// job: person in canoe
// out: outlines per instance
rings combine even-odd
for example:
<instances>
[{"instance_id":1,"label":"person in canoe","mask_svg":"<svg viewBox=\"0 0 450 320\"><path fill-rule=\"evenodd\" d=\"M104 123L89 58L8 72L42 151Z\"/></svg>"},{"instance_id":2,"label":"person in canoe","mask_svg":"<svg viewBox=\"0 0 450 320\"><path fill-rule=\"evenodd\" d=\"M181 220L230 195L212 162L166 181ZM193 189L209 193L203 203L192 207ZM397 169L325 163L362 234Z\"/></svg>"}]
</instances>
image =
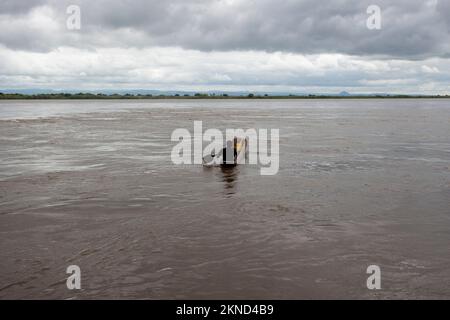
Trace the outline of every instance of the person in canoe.
<instances>
[{"instance_id":1,"label":"person in canoe","mask_svg":"<svg viewBox=\"0 0 450 320\"><path fill-rule=\"evenodd\" d=\"M233 166L243 162L247 158L248 146L248 138L242 139L243 138L234 137L233 141L227 141L226 146L221 149L219 153L216 154L213 149L210 155L204 156L203 161L204 165L210 166L212 165Z\"/></svg>"}]
</instances>

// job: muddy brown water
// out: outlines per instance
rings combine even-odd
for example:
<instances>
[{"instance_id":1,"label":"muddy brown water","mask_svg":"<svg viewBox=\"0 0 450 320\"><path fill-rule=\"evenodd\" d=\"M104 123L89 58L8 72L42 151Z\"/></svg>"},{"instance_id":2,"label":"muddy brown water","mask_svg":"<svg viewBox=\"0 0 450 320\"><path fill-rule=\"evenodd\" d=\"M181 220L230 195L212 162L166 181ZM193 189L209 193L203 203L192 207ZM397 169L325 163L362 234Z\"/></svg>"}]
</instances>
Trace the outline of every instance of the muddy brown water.
<instances>
[{"instance_id":1,"label":"muddy brown water","mask_svg":"<svg viewBox=\"0 0 450 320\"><path fill-rule=\"evenodd\" d=\"M62 299L75 298L193 298L277 299L330 298L450 298L450 100L242 100L87 101L0 101L0 298ZM170 160L172 130L185 127L192 132L194 120L203 120L203 128L280 128L280 169L275 176L261 176L258 166L244 165L233 168L205 168L200 165L174 165ZM71 291L66 288L66 267L74 264L81 268L81 291ZM366 268L373 263L381 268L381 290L368 291Z\"/></svg>"}]
</instances>

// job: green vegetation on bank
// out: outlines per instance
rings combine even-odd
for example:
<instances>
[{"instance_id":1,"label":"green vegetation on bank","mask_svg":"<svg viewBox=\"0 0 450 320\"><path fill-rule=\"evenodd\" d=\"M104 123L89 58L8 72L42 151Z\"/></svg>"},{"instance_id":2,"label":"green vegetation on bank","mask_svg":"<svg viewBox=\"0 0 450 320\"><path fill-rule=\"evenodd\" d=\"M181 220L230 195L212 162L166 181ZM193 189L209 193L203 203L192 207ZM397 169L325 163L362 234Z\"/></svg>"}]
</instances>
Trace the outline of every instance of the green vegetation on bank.
<instances>
[{"instance_id":1,"label":"green vegetation on bank","mask_svg":"<svg viewBox=\"0 0 450 320\"><path fill-rule=\"evenodd\" d=\"M36 94L4 93L0 92L0 100L4 100L23 99L27 100L64 99L371 99L375 98L379 99L412 98L450 98L450 95L343 95L292 95L280 95L256 94L250 93L247 95L211 94L206 93L184 94L177 94L169 95L161 94L157 95L147 94L123 94L81 93L60 93Z\"/></svg>"}]
</instances>

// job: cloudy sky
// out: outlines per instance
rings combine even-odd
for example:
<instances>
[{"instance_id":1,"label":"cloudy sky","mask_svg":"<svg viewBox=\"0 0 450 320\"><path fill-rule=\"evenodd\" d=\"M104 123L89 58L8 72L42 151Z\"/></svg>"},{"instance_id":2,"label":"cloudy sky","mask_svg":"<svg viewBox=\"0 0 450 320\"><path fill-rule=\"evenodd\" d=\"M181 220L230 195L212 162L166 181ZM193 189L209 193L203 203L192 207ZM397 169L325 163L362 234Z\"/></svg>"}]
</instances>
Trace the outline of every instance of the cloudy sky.
<instances>
[{"instance_id":1,"label":"cloudy sky","mask_svg":"<svg viewBox=\"0 0 450 320\"><path fill-rule=\"evenodd\" d=\"M0 89L48 88L53 89L118 89L209 90L316 93L336 93L344 90L354 93L372 93L376 92L399 93L450 94L450 0L340 0L328 1L306 0L174 0L160 1L138 0L0 0ZM67 8L71 5L78 5L81 11L81 27L78 31L67 28ZM378 5L381 9L381 30L367 29L368 5Z\"/></svg>"}]
</instances>

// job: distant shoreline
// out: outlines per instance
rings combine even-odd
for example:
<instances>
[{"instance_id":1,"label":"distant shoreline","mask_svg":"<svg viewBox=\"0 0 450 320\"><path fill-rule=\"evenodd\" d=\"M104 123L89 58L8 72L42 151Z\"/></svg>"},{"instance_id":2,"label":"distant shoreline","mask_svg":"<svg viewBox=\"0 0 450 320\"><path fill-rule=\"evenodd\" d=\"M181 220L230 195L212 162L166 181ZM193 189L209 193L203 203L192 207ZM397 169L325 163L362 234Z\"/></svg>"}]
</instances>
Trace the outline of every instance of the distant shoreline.
<instances>
[{"instance_id":1,"label":"distant shoreline","mask_svg":"<svg viewBox=\"0 0 450 320\"><path fill-rule=\"evenodd\" d=\"M186 94L182 95L177 94L173 95L117 94L103 94L81 93L73 94L69 93L47 94L32 94L2 93L0 92L0 100L119 100L123 99L144 100L175 99L215 99L219 100L230 99L313 99L449 99L450 95L347 95L273 95L269 95L251 94L245 95L207 94L200 93L191 95Z\"/></svg>"}]
</instances>

